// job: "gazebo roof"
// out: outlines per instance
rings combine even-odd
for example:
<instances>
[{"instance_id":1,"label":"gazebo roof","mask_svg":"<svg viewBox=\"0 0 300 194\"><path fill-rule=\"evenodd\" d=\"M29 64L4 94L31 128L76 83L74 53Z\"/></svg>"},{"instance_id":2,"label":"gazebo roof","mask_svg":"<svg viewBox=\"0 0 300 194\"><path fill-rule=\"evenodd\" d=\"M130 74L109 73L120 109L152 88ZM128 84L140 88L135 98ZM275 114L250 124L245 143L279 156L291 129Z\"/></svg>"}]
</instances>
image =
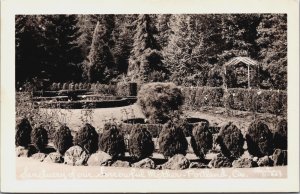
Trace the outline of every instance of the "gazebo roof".
<instances>
[{"instance_id":1,"label":"gazebo roof","mask_svg":"<svg viewBox=\"0 0 300 194\"><path fill-rule=\"evenodd\" d=\"M258 62L248 57L235 57L225 64L225 66L229 66L236 65L241 62L247 65L258 66Z\"/></svg>"}]
</instances>

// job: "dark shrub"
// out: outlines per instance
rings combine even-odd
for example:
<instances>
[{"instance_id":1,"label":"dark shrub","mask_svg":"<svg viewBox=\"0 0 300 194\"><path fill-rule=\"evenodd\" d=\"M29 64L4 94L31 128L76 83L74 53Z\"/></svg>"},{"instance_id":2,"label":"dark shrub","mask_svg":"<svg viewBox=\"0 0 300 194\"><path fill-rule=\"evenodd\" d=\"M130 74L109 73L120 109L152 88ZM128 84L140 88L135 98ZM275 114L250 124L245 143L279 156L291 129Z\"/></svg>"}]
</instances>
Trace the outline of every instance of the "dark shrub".
<instances>
[{"instance_id":1,"label":"dark shrub","mask_svg":"<svg viewBox=\"0 0 300 194\"><path fill-rule=\"evenodd\" d=\"M253 155L258 157L272 154L273 149L272 148L272 138L273 140L272 134L269 129L267 125L263 122L259 120L254 120L250 125L247 132L246 137L247 145L249 153Z\"/></svg>"},{"instance_id":2,"label":"dark shrub","mask_svg":"<svg viewBox=\"0 0 300 194\"><path fill-rule=\"evenodd\" d=\"M225 156L230 157L238 158L239 157L243 154L244 150L243 151L244 139L241 131L237 128L238 127L230 122L222 126L219 132L217 140L217 143L219 143L222 151Z\"/></svg>"},{"instance_id":3,"label":"dark shrub","mask_svg":"<svg viewBox=\"0 0 300 194\"><path fill-rule=\"evenodd\" d=\"M53 142L56 149L61 155L64 155L65 151L69 149L72 145L73 147L73 138L71 132L71 131L66 125L62 125L55 133L54 137L54 141Z\"/></svg>"},{"instance_id":4,"label":"dark shrub","mask_svg":"<svg viewBox=\"0 0 300 194\"><path fill-rule=\"evenodd\" d=\"M193 128L192 132L191 141L191 145L194 151L195 155L197 155L199 158L204 159L207 152L212 148L213 140L212 134L209 130L209 126L205 122L201 122Z\"/></svg>"},{"instance_id":5,"label":"dark shrub","mask_svg":"<svg viewBox=\"0 0 300 194\"><path fill-rule=\"evenodd\" d=\"M22 118L21 120L17 121L16 129L15 140L15 145L17 146L21 146L28 147L28 146L31 142L30 136L31 134L32 128L27 118Z\"/></svg>"},{"instance_id":6,"label":"dark shrub","mask_svg":"<svg viewBox=\"0 0 300 194\"><path fill-rule=\"evenodd\" d=\"M183 103L183 96L180 89L176 85L172 83L150 83L142 86L142 87L138 94L138 103L141 107L142 111L149 120L149 123L165 123L171 119L172 112L180 110Z\"/></svg>"},{"instance_id":7,"label":"dark shrub","mask_svg":"<svg viewBox=\"0 0 300 194\"><path fill-rule=\"evenodd\" d=\"M274 134L274 149L278 149L277 148L284 150L287 150L287 121L285 119L281 119L277 124L275 133Z\"/></svg>"},{"instance_id":8,"label":"dark shrub","mask_svg":"<svg viewBox=\"0 0 300 194\"><path fill-rule=\"evenodd\" d=\"M138 125L132 125L133 127L130 134L129 143L129 151L131 156L136 160L140 160L148 157L151 156L154 150L154 144L152 140L152 137L150 133L147 129L148 128L141 126L143 125L136 124Z\"/></svg>"},{"instance_id":9,"label":"dark shrub","mask_svg":"<svg viewBox=\"0 0 300 194\"><path fill-rule=\"evenodd\" d=\"M104 127L103 132L99 137L99 149L109 154L110 155L115 159L119 157L123 157L125 155L125 151L126 147L125 146L124 137L121 132L118 128L116 124L112 123L105 123Z\"/></svg>"},{"instance_id":10,"label":"dark shrub","mask_svg":"<svg viewBox=\"0 0 300 194\"><path fill-rule=\"evenodd\" d=\"M31 135L31 141L34 147L39 151L44 151L48 143L48 137L47 130L41 125L32 130Z\"/></svg>"},{"instance_id":11,"label":"dark shrub","mask_svg":"<svg viewBox=\"0 0 300 194\"><path fill-rule=\"evenodd\" d=\"M163 128L160 134L159 135L158 141L159 147L159 151L166 157L171 157L175 155L176 154L181 154L185 155L188 147L188 143L185 137L183 130L179 125L169 121L168 123L164 124Z\"/></svg>"},{"instance_id":12,"label":"dark shrub","mask_svg":"<svg viewBox=\"0 0 300 194\"><path fill-rule=\"evenodd\" d=\"M74 140L74 144L77 145L78 145L83 148L90 154L91 154L97 151L98 149L98 135L94 127L91 125L87 123L76 133L76 135Z\"/></svg>"}]
</instances>

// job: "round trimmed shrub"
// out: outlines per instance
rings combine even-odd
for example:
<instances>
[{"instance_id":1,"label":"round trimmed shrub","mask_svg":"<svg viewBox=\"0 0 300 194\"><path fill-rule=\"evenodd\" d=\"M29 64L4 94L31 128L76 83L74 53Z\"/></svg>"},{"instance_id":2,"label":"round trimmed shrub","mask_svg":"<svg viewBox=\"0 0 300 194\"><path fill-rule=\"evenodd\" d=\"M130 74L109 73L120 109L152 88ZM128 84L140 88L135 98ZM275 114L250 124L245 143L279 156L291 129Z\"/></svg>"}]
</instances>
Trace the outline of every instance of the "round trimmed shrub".
<instances>
[{"instance_id":1,"label":"round trimmed shrub","mask_svg":"<svg viewBox=\"0 0 300 194\"><path fill-rule=\"evenodd\" d=\"M47 130L41 125L32 130L31 135L31 142L34 147L40 152L44 151L48 143L48 137Z\"/></svg>"},{"instance_id":2,"label":"round trimmed shrub","mask_svg":"<svg viewBox=\"0 0 300 194\"><path fill-rule=\"evenodd\" d=\"M118 128L116 124L112 123L105 123L104 126L103 132L99 137L99 149L107 153L112 156L113 159L120 158L118 157L123 157L125 154L125 150L126 148L124 140L124 137L120 130Z\"/></svg>"},{"instance_id":3,"label":"round trimmed shrub","mask_svg":"<svg viewBox=\"0 0 300 194\"><path fill-rule=\"evenodd\" d=\"M63 91L64 90L68 90L69 88L69 84L68 83L64 83L62 86Z\"/></svg>"},{"instance_id":4,"label":"round trimmed shrub","mask_svg":"<svg viewBox=\"0 0 300 194\"><path fill-rule=\"evenodd\" d=\"M134 160L140 160L148 157L151 156L154 150L154 142L152 141L152 137L150 133L146 128L141 125L137 124L138 125L133 125L133 127L130 133L129 144L129 152L131 156L132 156Z\"/></svg>"},{"instance_id":5,"label":"round trimmed shrub","mask_svg":"<svg viewBox=\"0 0 300 194\"><path fill-rule=\"evenodd\" d=\"M158 141L159 147L159 151L166 157L171 157L177 154L181 154L185 155L188 147L188 143L186 139L182 128L177 124L170 121L168 123L164 124L163 128L159 135Z\"/></svg>"},{"instance_id":6,"label":"round trimmed shrub","mask_svg":"<svg viewBox=\"0 0 300 194\"><path fill-rule=\"evenodd\" d=\"M32 129L30 123L27 118L23 118L17 121L16 129L15 140L15 144L17 147L20 146L28 147L28 146L31 142L31 137L30 137Z\"/></svg>"},{"instance_id":7,"label":"round trimmed shrub","mask_svg":"<svg viewBox=\"0 0 300 194\"><path fill-rule=\"evenodd\" d=\"M74 144L79 146L85 149L85 151L89 154L95 153L98 149L98 134L93 126L87 123L76 133L76 135L74 140Z\"/></svg>"},{"instance_id":8,"label":"round trimmed shrub","mask_svg":"<svg viewBox=\"0 0 300 194\"><path fill-rule=\"evenodd\" d=\"M62 125L55 133L54 138L54 142L53 140L54 146L58 152L62 155L64 155L64 154L69 148L73 146L73 137L71 133L71 131L66 125Z\"/></svg>"},{"instance_id":9,"label":"round trimmed shrub","mask_svg":"<svg viewBox=\"0 0 300 194\"><path fill-rule=\"evenodd\" d=\"M228 123L222 126L220 130L216 141L220 145L222 153L226 156L229 157L238 158L242 155L244 151L243 147L244 143L244 139L240 129L238 129L236 125L235 125L231 122Z\"/></svg>"},{"instance_id":10,"label":"round trimmed shrub","mask_svg":"<svg viewBox=\"0 0 300 194\"><path fill-rule=\"evenodd\" d=\"M288 125L286 120L285 119L281 119L277 124L275 133L274 134L274 149L278 149L287 150L287 125Z\"/></svg>"},{"instance_id":11,"label":"round trimmed shrub","mask_svg":"<svg viewBox=\"0 0 300 194\"><path fill-rule=\"evenodd\" d=\"M151 83L143 85L138 93L138 104L140 105L143 112L149 121L149 123L165 123L171 119L174 111L180 111L183 103L184 98L180 89L173 83L162 83L156 82L158 83Z\"/></svg>"},{"instance_id":12,"label":"round trimmed shrub","mask_svg":"<svg viewBox=\"0 0 300 194\"><path fill-rule=\"evenodd\" d=\"M193 128L192 132L191 141L191 145L194 151L195 155L197 155L199 158L204 159L207 152L212 148L213 142L213 138L212 134L209 130L209 126L205 122L201 122Z\"/></svg>"},{"instance_id":13,"label":"round trimmed shrub","mask_svg":"<svg viewBox=\"0 0 300 194\"><path fill-rule=\"evenodd\" d=\"M267 125L263 122L259 120L254 120L250 125L247 132L246 137L247 145L249 153L255 156L259 157L272 154L273 148L273 140L272 134Z\"/></svg>"}]
</instances>

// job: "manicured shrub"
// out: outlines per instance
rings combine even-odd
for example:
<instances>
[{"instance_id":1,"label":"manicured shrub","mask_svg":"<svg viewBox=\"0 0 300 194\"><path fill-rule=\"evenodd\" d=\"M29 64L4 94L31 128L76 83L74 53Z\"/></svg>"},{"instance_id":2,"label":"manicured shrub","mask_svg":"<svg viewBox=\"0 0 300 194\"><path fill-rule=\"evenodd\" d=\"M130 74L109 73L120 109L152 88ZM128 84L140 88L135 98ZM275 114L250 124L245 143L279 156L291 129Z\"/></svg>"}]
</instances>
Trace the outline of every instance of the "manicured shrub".
<instances>
[{"instance_id":1,"label":"manicured shrub","mask_svg":"<svg viewBox=\"0 0 300 194\"><path fill-rule=\"evenodd\" d=\"M241 131L237 128L238 127L230 122L222 126L219 132L217 139L217 144L218 142L220 146L222 151L225 156L230 157L238 158L243 154L244 150L243 151L244 139Z\"/></svg>"},{"instance_id":2,"label":"manicured shrub","mask_svg":"<svg viewBox=\"0 0 300 194\"><path fill-rule=\"evenodd\" d=\"M140 160L148 157L151 156L154 150L154 144L152 140L152 137L150 133L147 129L147 128L142 125L136 124L138 125L132 125L134 126L132 130L131 131L129 141L129 152L132 157L136 160Z\"/></svg>"},{"instance_id":3,"label":"manicured shrub","mask_svg":"<svg viewBox=\"0 0 300 194\"><path fill-rule=\"evenodd\" d=\"M107 153L113 157L115 159L121 157L123 157L125 154L125 149L126 149L123 135L115 123L105 123L104 127L103 132L99 137L99 149Z\"/></svg>"},{"instance_id":4,"label":"manicured shrub","mask_svg":"<svg viewBox=\"0 0 300 194\"><path fill-rule=\"evenodd\" d=\"M69 88L69 84L68 83L64 83L62 86L62 90L68 90Z\"/></svg>"},{"instance_id":5,"label":"manicured shrub","mask_svg":"<svg viewBox=\"0 0 300 194\"><path fill-rule=\"evenodd\" d=\"M170 121L168 123L164 124L163 128L160 134L158 139L159 149L160 153L161 153L166 157L171 157L177 154L181 154L185 155L188 147L188 143L186 139L182 128L177 124Z\"/></svg>"},{"instance_id":6,"label":"manicured shrub","mask_svg":"<svg viewBox=\"0 0 300 194\"><path fill-rule=\"evenodd\" d=\"M30 123L27 118L23 118L17 121L16 129L15 140L15 144L18 148L18 146L28 147L28 146L31 142L30 136L31 134L32 128L30 124Z\"/></svg>"},{"instance_id":7,"label":"manicured shrub","mask_svg":"<svg viewBox=\"0 0 300 194\"><path fill-rule=\"evenodd\" d=\"M31 135L31 142L34 147L39 151L42 152L46 147L48 143L48 137L47 130L41 125L32 130Z\"/></svg>"},{"instance_id":8,"label":"manicured shrub","mask_svg":"<svg viewBox=\"0 0 300 194\"><path fill-rule=\"evenodd\" d=\"M74 145L78 145L86 150L88 154L91 154L97 151L98 149L98 134L93 126L87 123L76 133L76 135L74 141Z\"/></svg>"},{"instance_id":9,"label":"manicured shrub","mask_svg":"<svg viewBox=\"0 0 300 194\"><path fill-rule=\"evenodd\" d=\"M80 89L78 83L75 83L74 85L74 89L77 90L79 90Z\"/></svg>"},{"instance_id":10,"label":"manicured shrub","mask_svg":"<svg viewBox=\"0 0 300 194\"><path fill-rule=\"evenodd\" d=\"M213 138L212 134L209 130L209 127L207 123L205 122L201 122L194 126L194 127L192 131L191 141L191 145L194 151L195 155L197 155L199 158L204 159L207 152L212 148L213 142Z\"/></svg>"},{"instance_id":11,"label":"manicured shrub","mask_svg":"<svg viewBox=\"0 0 300 194\"><path fill-rule=\"evenodd\" d=\"M72 145L73 147L73 138L71 132L71 131L66 125L62 125L55 133L54 137L54 141L53 142L56 149L61 155L64 155L65 151L69 149Z\"/></svg>"},{"instance_id":12,"label":"manicured shrub","mask_svg":"<svg viewBox=\"0 0 300 194\"><path fill-rule=\"evenodd\" d=\"M62 88L62 87L61 83L57 83L57 90L61 90Z\"/></svg>"},{"instance_id":13,"label":"manicured shrub","mask_svg":"<svg viewBox=\"0 0 300 194\"><path fill-rule=\"evenodd\" d=\"M84 85L80 82L78 85L78 88L81 90L86 89L82 86Z\"/></svg>"},{"instance_id":14,"label":"manicured shrub","mask_svg":"<svg viewBox=\"0 0 300 194\"><path fill-rule=\"evenodd\" d=\"M272 154L273 149L273 145L272 138L273 140L272 134L266 124L260 120L254 120L250 125L248 129L248 131L246 135L246 139L249 153L255 156L259 157Z\"/></svg>"},{"instance_id":15,"label":"manicured shrub","mask_svg":"<svg viewBox=\"0 0 300 194\"><path fill-rule=\"evenodd\" d=\"M287 150L287 120L283 119L280 119L277 124L275 133L274 134L274 149L278 149Z\"/></svg>"},{"instance_id":16,"label":"manicured shrub","mask_svg":"<svg viewBox=\"0 0 300 194\"><path fill-rule=\"evenodd\" d=\"M142 86L142 87L138 94L138 104L140 105L143 112L148 119L150 123L165 123L170 120L173 112L180 110L183 103L183 96L180 89L176 85L172 83L150 83Z\"/></svg>"}]
</instances>

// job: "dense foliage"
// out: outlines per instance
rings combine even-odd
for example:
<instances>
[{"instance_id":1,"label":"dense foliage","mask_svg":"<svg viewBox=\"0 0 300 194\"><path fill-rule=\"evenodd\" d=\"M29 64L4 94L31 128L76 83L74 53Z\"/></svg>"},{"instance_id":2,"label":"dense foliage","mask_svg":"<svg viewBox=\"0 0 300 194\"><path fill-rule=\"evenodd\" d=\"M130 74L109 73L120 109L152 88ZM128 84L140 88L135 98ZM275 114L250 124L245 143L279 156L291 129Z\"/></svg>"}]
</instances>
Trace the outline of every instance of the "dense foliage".
<instances>
[{"instance_id":1,"label":"dense foliage","mask_svg":"<svg viewBox=\"0 0 300 194\"><path fill-rule=\"evenodd\" d=\"M41 85L45 87L45 81L57 82L85 80L106 83L113 82L117 79L136 80L143 82L164 81L170 81L181 85L222 86L222 66L233 57L240 56L247 56L257 61L263 66L260 71L259 88L286 89L287 85L287 14L210 14L152 15L142 14L140 15L19 15L15 17L16 24L15 28L16 42L16 84L19 85L25 81L36 82L44 81Z\"/></svg>"},{"instance_id":2,"label":"dense foliage","mask_svg":"<svg viewBox=\"0 0 300 194\"><path fill-rule=\"evenodd\" d=\"M32 128L28 120L29 119L23 118L17 121L16 129L15 140L15 145L18 146L22 146L27 147L31 142L30 137L32 129Z\"/></svg>"},{"instance_id":3,"label":"dense foliage","mask_svg":"<svg viewBox=\"0 0 300 194\"><path fill-rule=\"evenodd\" d=\"M54 146L58 152L62 155L72 146L73 146L73 137L71 133L71 131L66 125L62 125L55 133L53 142Z\"/></svg>"},{"instance_id":4,"label":"dense foliage","mask_svg":"<svg viewBox=\"0 0 300 194\"><path fill-rule=\"evenodd\" d=\"M105 123L104 126L103 132L99 137L99 148L100 150L105 152L112 156L114 159L122 157L125 155L125 146L124 137L120 130L115 123Z\"/></svg>"},{"instance_id":5,"label":"dense foliage","mask_svg":"<svg viewBox=\"0 0 300 194\"><path fill-rule=\"evenodd\" d=\"M186 139L181 125L179 125L176 123L169 121L168 123L164 124L163 128L159 135L158 140L159 148L159 152L163 154L166 157L171 157L177 154L181 154L185 155L188 147L188 143Z\"/></svg>"},{"instance_id":6,"label":"dense foliage","mask_svg":"<svg viewBox=\"0 0 300 194\"><path fill-rule=\"evenodd\" d=\"M145 158L151 156L154 150L154 143L153 143L151 134L147 129L147 128L142 125L137 125L132 125L132 129L129 136L129 152L132 157L137 160L140 160Z\"/></svg>"},{"instance_id":7,"label":"dense foliage","mask_svg":"<svg viewBox=\"0 0 300 194\"><path fill-rule=\"evenodd\" d=\"M31 142L34 147L39 151L42 152L46 147L48 143L48 137L47 130L41 125L39 126L34 128L31 133Z\"/></svg>"},{"instance_id":8,"label":"dense foliage","mask_svg":"<svg viewBox=\"0 0 300 194\"><path fill-rule=\"evenodd\" d=\"M170 120L173 115L175 111L180 111L181 107L183 103L183 96L180 89L176 85L172 83L150 83L142 86L138 94L138 103L141 107L144 114L149 119L149 123L165 123Z\"/></svg>"},{"instance_id":9,"label":"dense foliage","mask_svg":"<svg viewBox=\"0 0 300 194\"><path fill-rule=\"evenodd\" d=\"M78 145L81 147L89 154L95 153L98 149L98 134L93 126L87 123L76 133L76 135L74 141L74 145Z\"/></svg>"}]
</instances>

